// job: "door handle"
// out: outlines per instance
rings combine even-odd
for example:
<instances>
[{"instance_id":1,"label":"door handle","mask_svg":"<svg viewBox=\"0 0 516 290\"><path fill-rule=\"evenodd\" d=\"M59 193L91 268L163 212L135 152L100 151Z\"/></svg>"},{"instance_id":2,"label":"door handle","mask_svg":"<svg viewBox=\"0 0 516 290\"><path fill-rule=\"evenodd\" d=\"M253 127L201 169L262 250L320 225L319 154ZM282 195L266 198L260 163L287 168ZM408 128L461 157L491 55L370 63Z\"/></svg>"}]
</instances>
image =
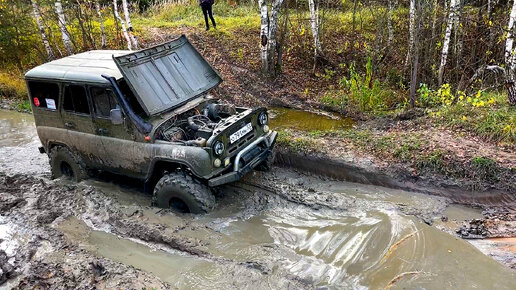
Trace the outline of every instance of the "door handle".
<instances>
[{"instance_id":1,"label":"door handle","mask_svg":"<svg viewBox=\"0 0 516 290\"><path fill-rule=\"evenodd\" d=\"M73 123L67 122L63 124L65 125L64 126L68 128L74 128L75 127Z\"/></svg>"},{"instance_id":2,"label":"door handle","mask_svg":"<svg viewBox=\"0 0 516 290\"><path fill-rule=\"evenodd\" d=\"M96 131L100 134L103 135L107 135L109 131L106 129L100 128Z\"/></svg>"}]
</instances>

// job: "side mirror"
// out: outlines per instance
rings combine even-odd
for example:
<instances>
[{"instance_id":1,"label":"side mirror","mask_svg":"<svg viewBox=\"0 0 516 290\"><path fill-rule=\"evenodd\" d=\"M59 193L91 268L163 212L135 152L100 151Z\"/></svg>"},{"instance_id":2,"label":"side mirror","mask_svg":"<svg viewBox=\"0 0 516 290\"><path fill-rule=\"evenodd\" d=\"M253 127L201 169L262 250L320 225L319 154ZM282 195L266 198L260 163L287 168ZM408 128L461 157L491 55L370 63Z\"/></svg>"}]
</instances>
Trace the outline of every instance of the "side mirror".
<instances>
[{"instance_id":1,"label":"side mirror","mask_svg":"<svg viewBox=\"0 0 516 290\"><path fill-rule=\"evenodd\" d=\"M117 125L123 124L124 120L121 109L120 108L110 109L110 119L112 123L112 124Z\"/></svg>"}]
</instances>

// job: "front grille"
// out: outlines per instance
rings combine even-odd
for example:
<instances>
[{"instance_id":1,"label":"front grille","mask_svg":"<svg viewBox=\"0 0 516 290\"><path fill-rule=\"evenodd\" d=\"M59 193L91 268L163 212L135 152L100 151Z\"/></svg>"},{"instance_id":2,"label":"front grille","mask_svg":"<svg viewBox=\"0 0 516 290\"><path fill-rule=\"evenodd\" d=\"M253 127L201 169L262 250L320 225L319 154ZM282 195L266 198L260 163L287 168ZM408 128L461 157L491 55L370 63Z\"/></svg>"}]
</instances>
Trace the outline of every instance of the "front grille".
<instances>
[{"instance_id":1,"label":"front grille","mask_svg":"<svg viewBox=\"0 0 516 290\"><path fill-rule=\"evenodd\" d=\"M234 153L238 149L243 147L252 140L255 136L254 132L250 132L247 137L242 138L239 142L235 142L237 143L231 145L228 151L229 155L230 154Z\"/></svg>"}]
</instances>

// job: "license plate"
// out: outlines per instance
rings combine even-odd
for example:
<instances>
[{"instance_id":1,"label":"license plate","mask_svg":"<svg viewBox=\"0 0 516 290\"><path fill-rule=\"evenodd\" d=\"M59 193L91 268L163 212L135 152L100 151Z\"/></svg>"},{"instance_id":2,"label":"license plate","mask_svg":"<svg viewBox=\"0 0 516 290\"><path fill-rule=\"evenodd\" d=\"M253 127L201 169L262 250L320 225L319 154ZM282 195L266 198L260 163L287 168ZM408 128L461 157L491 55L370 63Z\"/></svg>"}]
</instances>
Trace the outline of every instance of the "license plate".
<instances>
[{"instance_id":1,"label":"license plate","mask_svg":"<svg viewBox=\"0 0 516 290\"><path fill-rule=\"evenodd\" d=\"M234 133L230 135L230 142L231 144L237 141L241 138L253 130L252 125L253 124L249 123L247 124Z\"/></svg>"}]
</instances>

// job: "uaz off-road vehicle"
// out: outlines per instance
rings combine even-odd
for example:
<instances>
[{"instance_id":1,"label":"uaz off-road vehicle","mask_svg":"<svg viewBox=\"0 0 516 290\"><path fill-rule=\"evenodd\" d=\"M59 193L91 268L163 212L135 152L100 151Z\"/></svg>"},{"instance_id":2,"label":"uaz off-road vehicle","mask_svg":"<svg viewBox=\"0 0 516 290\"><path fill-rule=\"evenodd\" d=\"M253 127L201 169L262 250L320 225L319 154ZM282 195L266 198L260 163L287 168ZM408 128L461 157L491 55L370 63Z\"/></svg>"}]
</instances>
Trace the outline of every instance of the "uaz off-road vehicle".
<instances>
[{"instance_id":1,"label":"uaz off-road vehicle","mask_svg":"<svg viewBox=\"0 0 516 290\"><path fill-rule=\"evenodd\" d=\"M38 134L42 144L40 152L48 154L53 177L66 176L78 181L86 177L91 170L103 170L144 180L147 186L154 186L153 204L166 208L170 207L192 213L207 212L215 206L215 200L210 188L235 181L254 168L266 169L270 166L273 156L272 151L277 133L269 129L266 108L249 109L237 107L219 102L207 93L223 81L220 76L191 44L184 35L173 41L137 52L125 51L91 51L67 57L41 65L27 72L25 76Z\"/></svg>"}]
</instances>

